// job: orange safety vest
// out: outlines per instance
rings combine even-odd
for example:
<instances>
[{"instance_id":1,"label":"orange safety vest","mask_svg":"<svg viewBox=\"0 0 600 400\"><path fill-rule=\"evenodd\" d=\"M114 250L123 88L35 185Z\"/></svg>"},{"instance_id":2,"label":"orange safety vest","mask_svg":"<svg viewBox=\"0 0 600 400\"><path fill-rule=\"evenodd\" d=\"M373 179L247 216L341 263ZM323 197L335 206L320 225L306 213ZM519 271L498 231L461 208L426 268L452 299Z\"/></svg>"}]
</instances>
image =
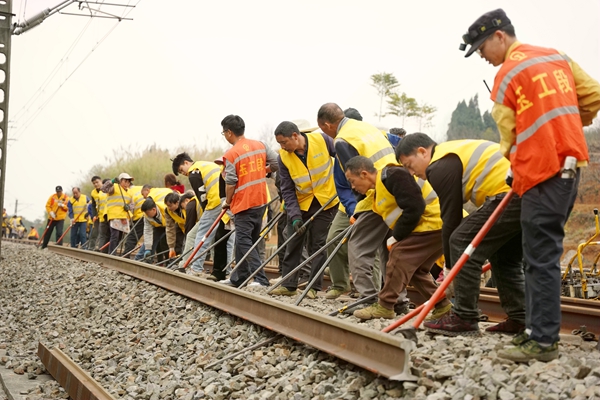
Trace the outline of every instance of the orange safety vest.
<instances>
[{"instance_id":1,"label":"orange safety vest","mask_svg":"<svg viewBox=\"0 0 600 400\"><path fill-rule=\"evenodd\" d=\"M517 194L521 195L533 187L559 173L567 156L574 156L578 161L589 160L578 104L576 88L568 57L553 49L521 44L515 47L507 57L495 78L491 99L514 110L516 119L516 142L511 150L510 157L511 165L514 176L512 187Z\"/></svg>"},{"instance_id":2,"label":"orange safety vest","mask_svg":"<svg viewBox=\"0 0 600 400\"><path fill-rule=\"evenodd\" d=\"M234 195L230 207L233 215L251 208L265 205L267 202L266 183L266 148L261 142L244 138L237 142L234 146L225 153L224 157L228 163L234 164L238 180L236 184Z\"/></svg>"}]
</instances>

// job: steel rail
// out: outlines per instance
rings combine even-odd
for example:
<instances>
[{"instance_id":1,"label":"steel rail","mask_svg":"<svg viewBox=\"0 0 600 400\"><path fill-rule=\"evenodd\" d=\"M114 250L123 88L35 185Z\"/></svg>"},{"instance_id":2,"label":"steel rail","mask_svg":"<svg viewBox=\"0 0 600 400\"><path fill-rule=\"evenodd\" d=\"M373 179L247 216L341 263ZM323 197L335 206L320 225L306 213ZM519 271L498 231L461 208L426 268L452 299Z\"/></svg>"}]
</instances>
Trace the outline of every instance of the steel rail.
<instances>
[{"instance_id":1,"label":"steel rail","mask_svg":"<svg viewBox=\"0 0 600 400\"><path fill-rule=\"evenodd\" d=\"M56 347L51 350L39 341L38 350L38 355L46 369L65 390L72 399L83 400L117 400L113 396L108 393L103 387L81 368L69 357Z\"/></svg>"},{"instance_id":2,"label":"steel rail","mask_svg":"<svg viewBox=\"0 0 600 400\"><path fill-rule=\"evenodd\" d=\"M265 296L261 296L232 287L146 264L100 253L60 246L50 245L49 249L57 254L95 263L145 281L203 303L301 342L392 380L405 381L418 379L410 372L410 352L414 347L414 343L399 336L389 335L303 308L280 302Z\"/></svg>"}]
</instances>

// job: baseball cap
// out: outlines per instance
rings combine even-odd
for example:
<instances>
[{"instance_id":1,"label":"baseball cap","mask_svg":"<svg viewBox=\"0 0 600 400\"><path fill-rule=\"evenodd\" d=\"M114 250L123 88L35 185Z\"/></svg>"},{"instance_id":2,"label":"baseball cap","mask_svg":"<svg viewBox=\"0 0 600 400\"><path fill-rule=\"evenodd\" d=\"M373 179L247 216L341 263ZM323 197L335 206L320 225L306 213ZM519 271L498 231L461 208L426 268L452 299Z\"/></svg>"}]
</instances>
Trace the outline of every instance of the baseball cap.
<instances>
[{"instance_id":1,"label":"baseball cap","mask_svg":"<svg viewBox=\"0 0 600 400\"><path fill-rule=\"evenodd\" d=\"M123 179L129 180L133 180L135 179L128 174L126 173L121 173L118 177L118 181L121 181Z\"/></svg>"},{"instance_id":2,"label":"baseball cap","mask_svg":"<svg viewBox=\"0 0 600 400\"><path fill-rule=\"evenodd\" d=\"M460 47L460 50L465 50L467 45L471 46L464 57L468 57L475 52L488 37L494 32L512 23L504 11L501 9L497 9L486 13L479 17L469 28L467 33L463 35L463 42Z\"/></svg>"},{"instance_id":3,"label":"baseball cap","mask_svg":"<svg viewBox=\"0 0 600 400\"><path fill-rule=\"evenodd\" d=\"M58 185L57 187L56 185L55 191L58 192L62 192L63 190L62 186Z\"/></svg>"}]
</instances>

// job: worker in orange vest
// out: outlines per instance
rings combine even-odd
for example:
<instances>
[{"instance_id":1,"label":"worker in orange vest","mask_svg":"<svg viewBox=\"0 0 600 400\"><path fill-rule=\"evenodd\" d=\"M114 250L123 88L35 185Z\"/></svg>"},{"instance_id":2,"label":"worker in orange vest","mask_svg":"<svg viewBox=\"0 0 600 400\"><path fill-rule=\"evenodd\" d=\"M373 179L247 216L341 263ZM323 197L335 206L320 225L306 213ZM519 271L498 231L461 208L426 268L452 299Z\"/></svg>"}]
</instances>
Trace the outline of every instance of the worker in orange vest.
<instances>
[{"instance_id":1,"label":"worker in orange vest","mask_svg":"<svg viewBox=\"0 0 600 400\"><path fill-rule=\"evenodd\" d=\"M56 186L55 191L56 193L50 196L46 204L46 210L49 216L48 223L48 227L43 239L42 249L46 248L49 242L51 235L56 227L56 237L57 239L61 237L63 233L63 228L68 209L68 205L67 204L69 200L68 196L63 191L62 186ZM56 245L62 245L62 240L59 241Z\"/></svg>"}]
</instances>

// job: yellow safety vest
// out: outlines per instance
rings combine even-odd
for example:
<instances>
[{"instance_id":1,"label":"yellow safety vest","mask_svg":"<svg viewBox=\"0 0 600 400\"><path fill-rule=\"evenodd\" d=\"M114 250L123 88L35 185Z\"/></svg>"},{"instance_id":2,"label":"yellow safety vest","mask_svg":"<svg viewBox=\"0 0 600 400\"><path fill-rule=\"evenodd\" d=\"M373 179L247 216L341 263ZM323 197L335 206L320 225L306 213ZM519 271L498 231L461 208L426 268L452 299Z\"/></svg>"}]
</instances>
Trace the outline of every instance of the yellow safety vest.
<instances>
[{"instance_id":1,"label":"yellow safety vest","mask_svg":"<svg viewBox=\"0 0 600 400\"><path fill-rule=\"evenodd\" d=\"M202 176L207 198L207 202L206 209L213 209L221 204L219 189L219 177L222 169L216 164L212 162L200 161L195 161L190 167L188 171L188 176L193 170L198 170Z\"/></svg>"},{"instance_id":2,"label":"yellow safety vest","mask_svg":"<svg viewBox=\"0 0 600 400\"><path fill-rule=\"evenodd\" d=\"M396 162L393 148L387 138L382 131L367 123L351 119L348 119L338 132L335 141L344 140L349 144L356 149L359 155L369 158L374 164L376 169L380 170L385 166L389 164L395 164ZM373 191L369 190L366 195L366 198L358 202L355 209L355 213L371 211L373 207Z\"/></svg>"},{"instance_id":3,"label":"yellow safety vest","mask_svg":"<svg viewBox=\"0 0 600 400\"><path fill-rule=\"evenodd\" d=\"M2 227L6 227L7 226L6 221L7 217L7 213L4 213L2 217Z\"/></svg>"},{"instance_id":4,"label":"yellow safety vest","mask_svg":"<svg viewBox=\"0 0 600 400\"><path fill-rule=\"evenodd\" d=\"M130 187L129 192L133 199L134 204L133 217L133 221L137 221L143 217L143 213L141 209L142 204L144 203L145 199L142 195L141 192L143 186L136 185Z\"/></svg>"},{"instance_id":5,"label":"yellow safety vest","mask_svg":"<svg viewBox=\"0 0 600 400\"><path fill-rule=\"evenodd\" d=\"M164 210L166 211L177 224L180 228L182 232L185 232L186 210L184 209L180 209L182 216L178 215L176 212L172 212L169 208L165 206Z\"/></svg>"},{"instance_id":6,"label":"yellow safety vest","mask_svg":"<svg viewBox=\"0 0 600 400\"><path fill-rule=\"evenodd\" d=\"M167 195L173 192L173 190L169 188L151 188L149 192L148 197L150 197L156 202L154 203L163 202L164 204L164 200Z\"/></svg>"},{"instance_id":7,"label":"yellow safety vest","mask_svg":"<svg viewBox=\"0 0 600 400\"><path fill-rule=\"evenodd\" d=\"M79 199L77 200L73 197L70 198L69 201L71 203L73 211L73 220L76 222L86 222L86 215L85 217L87 206L87 196L81 193Z\"/></svg>"},{"instance_id":8,"label":"yellow safety vest","mask_svg":"<svg viewBox=\"0 0 600 400\"><path fill-rule=\"evenodd\" d=\"M96 206L97 215L100 221L104 221L104 217L107 215L106 204L107 194L101 191L97 191L96 189L92 189L91 197L95 200Z\"/></svg>"},{"instance_id":9,"label":"yellow safety vest","mask_svg":"<svg viewBox=\"0 0 600 400\"><path fill-rule=\"evenodd\" d=\"M305 165L295 153L290 153L282 149L279 152L282 161L289 171L291 179L294 181L298 202L301 210L306 212L309 208L315 196L321 205L325 204L330 198L336 195L336 191L333 176L333 163L328 151L326 142L320 133L309 133L305 135L308 142L308 154L306 154L307 165ZM337 198L326 207L326 209L333 208L339 201Z\"/></svg>"},{"instance_id":10,"label":"yellow safety vest","mask_svg":"<svg viewBox=\"0 0 600 400\"><path fill-rule=\"evenodd\" d=\"M114 192L112 195L108 195L106 201L108 220L121 219L127 219L131 217L131 214L125 211L124 206L132 204L132 198L129 192L121 187L119 184L113 184Z\"/></svg>"},{"instance_id":11,"label":"yellow safety vest","mask_svg":"<svg viewBox=\"0 0 600 400\"><path fill-rule=\"evenodd\" d=\"M505 183L506 173L511 164L500 152L500 145L491 141L479 140L456 140L442 143L436 145L430 164L431 164L449 154L456 154L461 160L463 167L462 183L463 203L471 201L479 208L485 201L486 197L508 192L511 188Z\"/></svg>"},{"instance_id":12,"label":"yellow safety vest","mask_svg":"<svg viewBox=\"0 0 600 400\"><path fill-rule=\"evenodd\" d=\"M442 227L439 200L437 195L429 183L419 178L414 177L421 190L426 206L417 226L412 232L424 232L440 230ZM403 211L398 205L393 194L389 192L383 183L381 178L382 170L378 170L373 206L373 211L381 216L390 229L394 228ZM397 164L393 164L392 167L401 167Z\"/></svg>"},{"instance_id":13,"label":"yellow safety vest","mask_svg":"<svg viewBox=\"0 0 600 400\"><path fill-rule=\"evenodd\" d=\"M144 213L144 218L154 227L166 227L165 212L166 207L164 203L162 202L155 202L159 213L160 213L161 220L160 224L156 222L155 218L151 218L147 217Z\"/></svg>"}]
</instances>

